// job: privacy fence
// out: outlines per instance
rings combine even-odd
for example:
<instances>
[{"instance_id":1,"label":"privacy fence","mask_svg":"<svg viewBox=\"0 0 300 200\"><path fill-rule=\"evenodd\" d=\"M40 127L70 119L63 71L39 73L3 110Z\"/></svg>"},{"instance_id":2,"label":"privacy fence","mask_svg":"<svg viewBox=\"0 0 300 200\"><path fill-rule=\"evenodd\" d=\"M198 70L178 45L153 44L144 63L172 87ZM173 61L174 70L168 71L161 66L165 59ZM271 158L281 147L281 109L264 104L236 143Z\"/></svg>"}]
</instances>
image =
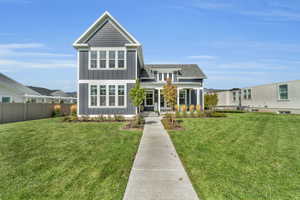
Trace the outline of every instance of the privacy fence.
<instances>
[{"instance_id":1,"label":"privacy fence","mask_svg":"<svg viewBox=\"0 0 300 200\"><path fill-rule=\"evenodd\" d=\"M14 122L39 119L52 117L55 104L35 103L4 103L0 103L0 123ZM61 106L61 112L66 115L70 114L70 108L72 104L60 104Z\"/></svg>"}]
</instances>

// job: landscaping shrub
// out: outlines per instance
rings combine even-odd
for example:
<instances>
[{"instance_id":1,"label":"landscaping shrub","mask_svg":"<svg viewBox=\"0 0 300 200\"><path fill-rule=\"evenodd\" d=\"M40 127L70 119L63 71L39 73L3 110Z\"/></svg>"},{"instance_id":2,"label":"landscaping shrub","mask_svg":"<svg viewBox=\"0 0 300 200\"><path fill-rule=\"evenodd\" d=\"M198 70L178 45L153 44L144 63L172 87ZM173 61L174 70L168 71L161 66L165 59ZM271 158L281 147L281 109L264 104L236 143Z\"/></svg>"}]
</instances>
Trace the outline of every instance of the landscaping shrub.
<instances>
[{"instance_id":1,"label":"landscaping shrub","mask_svg":"<svg viewBox=\"0 0 300 200\"><path fill-rule=\"evenodd\" d=\"M196 110L197 112L201 112L201 105L197 104L196 106Z\"/></svg>"},{"instance_id":2,"label":"landscaping shrub","mask_svg":"<svg viewBox=\"0 0 300 200\"><path fill-rule=\"evenodd\" d=\"M139 114L135 116L133 120L132 119L128 125L129 128L139 128L143 127L143 126L145 123L144 117L140 114Z\"/></svg>"},{"instance_id":3,"label":"landscaping shrub","mask_svg":"<svg viewBox=\"0 0 300 200\"><path fill-rule=\"evenodd\" d=\"M170 118L166 118L166 117L161 120L161 121L165 129L169 130L174 129L182 128L179 123L179 121L174 119L175 120L171 121Z\"/></svg>"},{"instance_id":4,"label":"landscaping shrub","mask_svg":"<svg viewBox=\"0 0 300 200\"><path fill-rule=\"evenodd\" d=\"M70 111L71 115L76 115L77 113L77 106L78 105L74 104L70 106Z\"/></svg>"},{"instance_id":5,"label":"landscaping shrub","mask_svg":"<svg viewBox=\"0 0 300 200\"><path fill-rule=\"evenodd\" d=\"M52 113L52 117L57 117L62 116L61 107L61 105L57 104L58 105L54 105L53 112Z\"/></svg>"},{"instance_id":6,"label":"landscaping shrub","mask_svg":"<svg viewBox=\"0 0 300 200\"><path fill-rule=\"evenodd\" d=\"M77 122L78 121L78 117L75 115L68 115L70 116L66 116L63 118L63 122Z\"/></svg>"},{"instance_id":7,"label":"landscaping shrub","mask_svg":"<svg viewBox=\"0 0 300 200\"><path fill-rule=\"evenodd\" d=\"M179 106L177 104L174 106L175 112L179 112L180 110Z\"/></svg>"},{"instance_id":8,"label":"landscaping shrub","mask_svg":"<svg viewBox=\"0 0 300 200\"><path fill-rule=\"evenodd\" d=\"M125 121L125 117L120 115L114 115L114 121L121 122Z\"/></svg>"},{"instance_id":9,"label":"landscaping shrub","mask_svg":"<svg viewBox=\"0 0 300 200\"><path fill-rule=\"evenodd\" d=\"M182 105L181 108L182 113L183 112L187 112L187 106L186 105Z\"/></svg>"},{"instance_id":10,"label":"landscaping shrub","mask_svg":"<svg viewBox=\"0 0 300 200\"><path fill-rule=\"evenodd\" d=\"M195 107L192 103L189 107L190 114L191 112L192 114L195 110Z\"/></svg>"}]
</instances>

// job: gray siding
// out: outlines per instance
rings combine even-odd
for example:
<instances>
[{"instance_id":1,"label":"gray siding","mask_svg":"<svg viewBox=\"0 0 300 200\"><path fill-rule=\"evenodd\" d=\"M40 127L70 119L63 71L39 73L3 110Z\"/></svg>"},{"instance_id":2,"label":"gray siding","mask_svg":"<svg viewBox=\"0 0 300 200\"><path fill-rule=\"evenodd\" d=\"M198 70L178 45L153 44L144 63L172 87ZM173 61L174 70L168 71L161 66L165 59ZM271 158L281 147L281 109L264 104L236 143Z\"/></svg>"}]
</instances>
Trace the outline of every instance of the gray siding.
<instances>
[{"instance_id":1,"label":"gray siding","mask_svg":"<svg viewBox=\"0 0 300 200\"><path fill-rule=\"evenodd\" d=\"M79 114L82 115L92 115L111 114L123 114L127 115L131 114L135 114L136 109L132 104L128 94L131 88L133 88L135 84L131 83L129 84L127 84L127 107L125 108L89 108L88 105L88 84L79 84Z\"/></svg>"},{"instance_id":2,"label":"gray siding","mask_svg":"<svg viewBox=\"0 0 300 200\"><path fill-rule=\"evenodd\" d=\"M135 80L136 78L136 51L134 50L128 50L127 53L127 69L123 70L89 70L88 67L88 51L80 51L79 55L80 59L79 67L80 69L80 75L79 79L82 80Z\"/></svg>"},{"instance_id":3,"label":"gray siding","mask_svg":"<svg viewBox=\"0 0 300 200\"><path fill-rule=\"evenodd\" d=\"M90 46L99 47L118 47L126 45L124 44L130 43L112 24L110 21L107 21L103 26L98 29L98 30L87 42Z\"/></svg>"}]
</instances>

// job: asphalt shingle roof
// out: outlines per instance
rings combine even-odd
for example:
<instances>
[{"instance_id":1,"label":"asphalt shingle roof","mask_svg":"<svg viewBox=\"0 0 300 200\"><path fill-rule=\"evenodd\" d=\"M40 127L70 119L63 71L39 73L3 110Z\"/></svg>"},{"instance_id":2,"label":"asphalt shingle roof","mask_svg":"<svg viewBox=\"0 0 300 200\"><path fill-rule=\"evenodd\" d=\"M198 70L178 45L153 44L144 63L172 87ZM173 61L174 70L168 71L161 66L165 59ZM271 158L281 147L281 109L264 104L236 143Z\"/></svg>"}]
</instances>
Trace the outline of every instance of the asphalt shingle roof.
<instances>
[{"instance_id":1,"label":"asphalt shingle roof","mask_svg":"<svg viewBox=\"0 0 300 200\"><path fill-rule=\"evenodd\" d=\"M201 78L205 79L207 78L203 71L201 69L197 64L145 64L145 66L144 68L141 72L141 77L151 77L151 70L159 69L174 68L178 68L179 72L180 70L181 77L197 78Z\"/></svg>"},{"instance_id":2,"label":"asphalt shingle roof","mask_svg":"<svg viewBox=\"0 0 300 200\"><path fill-rule=\"evenodd\" d=\"M39 93L27 87L8 77L2 73L0 73L0 91L2 87L4 90L8 90L19 95L26 95L24 94L31 95L40 95Z\"/></svg>"}]
</instances>

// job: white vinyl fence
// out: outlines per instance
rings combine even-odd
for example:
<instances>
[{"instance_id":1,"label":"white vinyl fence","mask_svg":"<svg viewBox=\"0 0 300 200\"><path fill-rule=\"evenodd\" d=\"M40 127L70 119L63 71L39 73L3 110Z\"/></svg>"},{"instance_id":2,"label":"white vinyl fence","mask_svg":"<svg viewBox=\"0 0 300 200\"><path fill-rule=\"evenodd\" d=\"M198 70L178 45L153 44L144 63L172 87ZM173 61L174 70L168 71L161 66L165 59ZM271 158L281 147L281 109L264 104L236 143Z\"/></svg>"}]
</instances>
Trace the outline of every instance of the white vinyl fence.
<instances>
[{"instance_id":1,"label":"white vinyl fence","mask_svg":"<svg viewBox=\"0 0 300 200\"><path fill-rule=\"evenodd\" d=\"M0 103L0 123L14 122L30 120L38 119L47 118L51 117L54 109L55 104L35 103ZM60 104L61 106L62 113L67 114L65 115L70 114L70 108L72 104Z\"/></svg>"}]
</instances>

